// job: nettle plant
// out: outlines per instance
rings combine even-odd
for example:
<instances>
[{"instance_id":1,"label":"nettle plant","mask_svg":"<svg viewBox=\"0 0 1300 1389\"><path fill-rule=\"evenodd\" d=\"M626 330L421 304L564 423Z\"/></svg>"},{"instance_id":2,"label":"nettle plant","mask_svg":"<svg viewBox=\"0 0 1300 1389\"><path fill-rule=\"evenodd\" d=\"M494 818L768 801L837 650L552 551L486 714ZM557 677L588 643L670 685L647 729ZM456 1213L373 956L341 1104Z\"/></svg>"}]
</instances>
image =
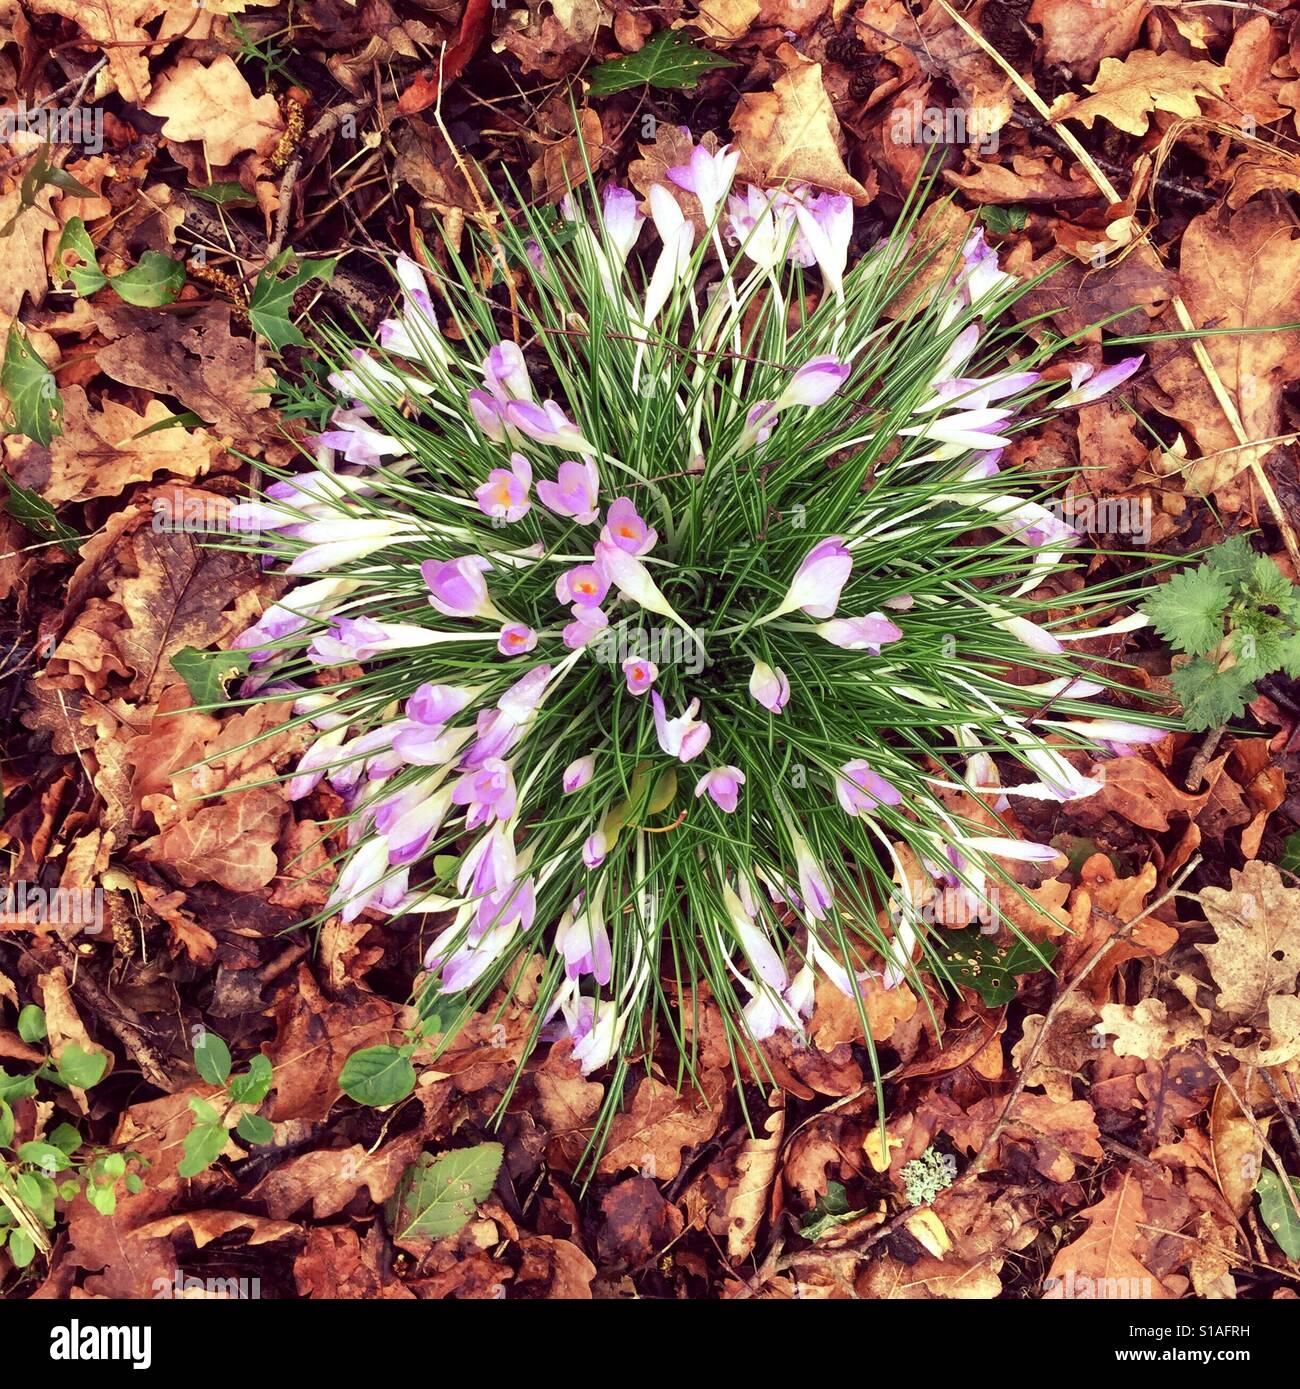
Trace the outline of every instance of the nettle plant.
<instances>
[{"instance_id":1,"label":"nettle plant","mask_svg":"<svg viewBox=\"0 0 1300 1389\"><path fill-rule=\"evenodd\" d=\"M648 219L629 190L586 185L564 202L561 216L506 206L474 248L497 282L485 289L454 256L449 270L400 259L401 311L361 344L322 329L329 384L292 405L321 423L314 470L280 481L231 516L260 555L298 581L237 643L253 665L245 697L285 696L320 731L288 783L291 797L306 797L323 778L346 800L346 847L326 913L433 914L416 1000L435 1054L502 983L515 990L533 957L534 1041L569 1037L583 1072L648 1056L668 1040L690 1070L693 1009L707 992L719 1006L740 1074L763 1062L755 1044L779 1030L801 1035L819 979L857 999L873 974L888 988L948 968L929 940L935 893L956 888L969 922L1023 864L1053 861L1053 847L1023 841L1003 817L1010 798L1073 799L1098 788L1068 757L1154 740L1161 729L1097 707L1108 677L1081 673L1070 643L1142 625L1115 584L1073 594L1071 623L1054 622L1031 594L1080 540L1000 457L1013 436L1050 412L1094 400L1136 370L1140 358L1041 375L1049 351L999 320L1027 286L1002 271L979 230L954 247L925 243L914 196L894 233L847 268L854 209L847 199L801 187L731 189L738 156L701 147L648 194ZM383 1102L413 1085L412 1045L355 1056L349 1093ZM1025 770L1003 785L995 755Z\"/></svg>"}]
</instances>

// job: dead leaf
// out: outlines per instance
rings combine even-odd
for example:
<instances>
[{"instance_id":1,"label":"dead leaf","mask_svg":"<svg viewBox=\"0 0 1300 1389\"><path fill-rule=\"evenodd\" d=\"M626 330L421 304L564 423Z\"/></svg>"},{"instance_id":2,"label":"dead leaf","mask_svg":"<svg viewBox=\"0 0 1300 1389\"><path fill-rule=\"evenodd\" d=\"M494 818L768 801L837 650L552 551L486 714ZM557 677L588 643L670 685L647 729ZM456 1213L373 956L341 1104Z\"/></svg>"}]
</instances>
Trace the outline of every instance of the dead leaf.
<instances>
[{"instance_id":1,"label":"dead leaf","mask_svg":"<svg viewBox=\"0 0 1300 1389\"><path fill-rule=\"evenodd\" d=\"M209 163L216 168L230 164L240 152L251 151L264 156L274 150L284 130L284 119L272 94L255 97L247 80L232 58L222 53L206 66L195 58L183 57L161 79L144 108L151 115L165 118L161 133L168 139L178 141L202 141Z\"/></svg>"}]
</instances>

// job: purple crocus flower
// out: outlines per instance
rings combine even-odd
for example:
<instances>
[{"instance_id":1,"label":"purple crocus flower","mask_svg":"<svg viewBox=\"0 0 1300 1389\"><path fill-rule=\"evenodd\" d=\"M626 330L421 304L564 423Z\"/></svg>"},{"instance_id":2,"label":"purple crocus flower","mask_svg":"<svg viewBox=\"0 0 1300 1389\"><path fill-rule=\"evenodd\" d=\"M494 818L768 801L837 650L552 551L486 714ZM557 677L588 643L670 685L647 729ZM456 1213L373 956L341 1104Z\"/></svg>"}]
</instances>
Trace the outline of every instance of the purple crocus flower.
<instances>
[{"instance_id":1,"label":"purple crocus flower","mask_svg":"<svg viewBox=\"0 0 1300 1389\"><path fill-rule=\"evenodd\" d=\"M329 765L337 759L338 750L344 739L347 729L343 726L325 733L304 752L287 787L288 800L297 800L307 796L323 778Z\"/></svg>"},{"instance_id":2,"label":"purple crocus flower","mask_svg":"<svg viewBox=\"0 0 1300 1389\"><path fill-rule=\"evenodd\" d=\"M854 759L844 764L835 782L837 800L846 813L856 817L882 806L895 806L901 803L901 793L883 777L872 770L864 759Z\"/></svg>"},{"instance_id":3,"label":"purple crocus flower","mask_svg":"<svg viewBox=\"0 0 1300 1389\"><path fill-rule=\"evenodd\" d=\"M584 842L581 853L584 864L588 869L593 871L601 866L607 857L609 846L606 834L601 831L595 831Z\"/></svg>"},{"instance_id":4,"label":"purple crocus flower","mask_svg":"<svg viewBox=\"0 0 1300 1389\"><path fill-rule=\"evenodd\" d=\"M625 262L636 242L646 217L639 211L638 201L634 193L610 181L603 190L602 203L602 223L620 264Z\"/></svg>"},{"instance_id":5,"label":"purple crocus flower","mask_svg":"<svg viewBox=\"0 0 1300 1389\"><path fill-rule=\"evenodd\" d=\"M564 794L572 794L588 784L594 775L595 758L592 753L576 759L567 766L562 775L562 787Z\"/></svg>"},{"instance_id":6,"label":"purple crocus flower","mask_svg":"<svg viewBox=\"0 0 1300 1389\"><path fill-rule=\"evenodd\" d=\"M517 794L512 772L508 763L496 757L488 757L474 770L466 773L457 780L452 790L452 800L455 804L467 806L465 825L468 831L497 819L507 820L514 815L517 805Z\"/></svg>"},{"instance_id":7,"label":"purple crocus flower","mask_svg":"<svg viewBox=\"0 0 1300 1389\"><path fill-rule=\"evenodd\" d=\"M833 903L833 893L822 868L805 840L801 836L793 835L801 901L809 916L818 921L825 920Z\"/></svg>"},{"instance_id":8,"label":"purple crocus flower","mask_svg":"<svg viewBox=\"0 0 1300 1389\"><path fill-rule=\"evenodd\" d=\"M657 532L640 517L633 502L629 498L619 497L610 504L600 538L602 544L615 547L634 556L644 555L652 549L658 538Z\"/></svg>"},{"instance_id":9,"label":"purple crocus flower","mask_svg":"<svg viewBox=\"0 0 1300 1389\"><path fill-rule=\"evenodd\" d=\"M376 835L364 842L343 867L326 904L325 915L339 913L343 922L350 922L360 915L378 894L383 880L389 869L389 851L386 839L381 835Z\"/></svg>"},{"instance_id":10,"label":"purple crocus flower","mask_svg":"<svg viewBox=\"0 0 1300 1389\"><path fill-rule=\"evenodd\" d=\"M853 203L846 195L824 192L792 200L802 236L818 265L824 280L838 298L843 295L843 279L853 227Z\"/></svg>"},{"instance_id":11,"label":"purple crocus flower","mask_svg":"<svg viewBox=\"0 0 1300 1389\"><path fill-rule=\"evenodd\" d=\"M749 683L749 692L753 698L771 713L780 714L791 696L789 682L784 672L758 659L754 664Z\"/></svg>"},{"instance_id":12,"label":"purple crocus flower","mask_svg":"<svg viewBox=\"0 0 1300 1389\"><path fill-rule=\"evenodd\" d=\"M503 404L516 400L533 401L534 394L527 367L521 349L512 341L504 340L490 350L483 364L484 382L490 394Z\"/></svg>"},{"instance_id":13,"label":"purple crocus flower","mask_svg":"<svg viewBox=\"0 0 1300 1389\"><path fill-rule=\"evenodd\" d=\"M846 650L866 651L873 655L880 655L881 645L902 639L903 632L897 625L877 611L861 617L834 619L818 625L815 629L819 635L832 644Z\"/></svg>"},{"instance_id":14,"label":"purple crocus flower","mask_svg":"<svg viewBox=\"0 0 1300 1389\"><path fill-rule=\"evenodd\" d=\"M538 633L526 624L510 623L503 627L498 639L497 648L502 655L513 656L530 652L536 647L538 640Z\"/></svg>"},{"instance_id":15,"label":"purple crocus flower","mask_svg":"<svg viewBox=\"0 0 1300 1389\"><path fill-rule=\"evenodd\" d=\"M425 682L408 697L404 711L407 718L423 724L440 728L468 705L475 695L473 691L453 686Z\"/></svg>"},{"instance_id":16,"label":"purple crocus flower","mask_svg":"<svg viewBox=\"0 0 1300 1389\"><path fill-rule=\"evenodd\" d=\"M1051 403L1055 408L1060 409L1087 404L1095 401L1128 379L1138 371L1145 359L1142 355L1125 358L1116 364L1099 369L1088 363L1073 363L1070 368L1071 389Z\"/></svg>"},{"instance_id":17,"label":"purple crocus flower","mask_svg":"<svg viewBox=\"0 0 1300 1389\"><path fill-rule=\"evenodd\" d=\"M692 699L684 712L673 720L667 719L664 701L657 691L652 691L651 698L658 742L662 750L671 756L678 757L683 763L688 762L701 753L710 741L711 731L708 723L695 719L701 705L698 698Z\"/></svg>"},{"instance_id":18,"label":"purple crocus flower","mask_svg":"<svg viewBox=\"0 0 1300 1389\"><path fill-rule=\"evenodd\" d=\"M634 658L630 658L622 662L621 668L625 676L628 692L634 696L639 696L649 689L659 675L658 666L653 662Z\"/></svg>"},{"instance_id":19,"label":"purple crocus flower","mask_svg":"<svg viewBox=\"0 0 1300 1389\"><path fill-rule=\"evenodd\" d=\"M319 442L332 449L341 451L343 460L350 463L372 466L379 464L383 458L403 456L408 453L407 445L375 428L360 411L340 408L334 411L330 419L331 428L318 436Z\"/></svg>"},{"instance_id":20,"label":"purple crocus flower","mask_svg":"<svg viewBox=\"0 0 1300 1389\"><path fill-rule=\"evenodd\" d=\"M609 626L608 617L601 608L574 604L571 609L574 620L563 628L562 639L565 646L572 651L585 647Z\"/></svg>"},{"instance_id":21,"label":"purple crocus flower","mask_svg":"<svg viewBox=\"0 0 1300 1389\"><path fill-rule=\"evenodd\" d=\"M828 353L811 359L798 369L775 402L775 409L779 411L793 405L816 407L833 397L851 374L851 365Z\"/></svg>"},{"instance_id":22,"label":"purple crocus flower","mask_svg":"<svg viewBox=\"0 0 1300 1389\"><path fill-rule=\"evenodd\" d=\"M598 607L609 591L610 581L597 565L582 565L569 570L560 575L555 584L555 592L559 602L585 608Z\"/></svg>"},{"instance_id":23,"label":"purple crocus flower","mask_svg":"<svg viewBox=\"0 0 1300 1389\"><path fill-rule=\"evenodd\" d=\"M721 810L729 814L734 813L737 807L740 786L744 784L746 779L744 773L734 766L726 765L709 770L696 784L694 793L697 798L706 793Z\"/></svg>"},{"instance_id":24,"label":"purple crocus flower","mask_svg":"<svg viewBox=\"0 0 1300 1389\"><path fill-rule=\"evenodd\" d=\"M729 191L739 160L739 152L726 144L713 155L702 144L693 148L688 164L668 168L668 178L676 186L694 194L700 203L705 223L712 223L723 200Z\"/></svg>"},{"instance_id":25,"label":"purple crocus flower","mask_svg":"<svg viewBox=\"0 0 1300 1389\"><path fill-rule=\"evenodd\" d=\"M537 499L555 514L573 519L581 524L589 524L597 518L599 479L594 461L587 459L580 463L574 460L566 460L559 465L556 482L544 480L537 484Z\"/></svg>"},{"instance_id":26,"label":"purple crocus flower","mask_svg":"<svg viewBox=\"0 0 1300 1389\"><path fill-rule=\"evenodd\" d=\"M786 613L799 609L809 616L821 619L831 619L838 605L840 594L851 573L853 560L841 536L832 536L814 545L801 563L786 594L774 615Z\"/></svg>"},{"instance_id":27,"label":"purple crocus flower","mask_svg":"<svg viewBox=\"0 0 1300 1389\"><path fill-rule=\"evenodd\" d=\"M474 944L490 930L517 926L525 932L532 928L536 907L534 879L530 875L507 884L503 887L486 895L479 904L475 926L469 931L469 938Z\"/></svg>"},{"instance_id":28,"label":"purple crocus flower","mask_svg":"<svg viewBox=\"0 0 1300 1389\"><path fill-rule=\"evenodd\" d=\"M446 561L428 560L421 564L420 572L430 591L429 604L446 615L454 617L468 617L475 616L500 617L489 599L483 573L492 568L490 562L481 556L466 556Z\"/></svg>"},{"instance_id":29,"label":"purple crocus flower","mask_svg":"<svg viewBox=\"0 0 1300 1389\"><path fill-rule=\"evenodd\" d=\"M343 617L334 618L328 631L317 635L307 649L307 655L316 663L333 665L365 661L387 652L417 648L435 643L437 634L416 624L386 623L363 616L355 619Z\"/></svg>"},{"instance_id":30,"label":"purple crocus flower","mask_svg":"<svg viewBox=\"0 0 1300 1389\"><path fill-rule=\"evenodd\" d=\"M476 489L475 496L480 510L487 516L513 522L522 518L530 508L528 495L532 480L531 467L524 456L516 452L511 455L509 469L497 468L490 471L486 482Z\"/></svg>"},{"instance_id":31,"label":"purple crocus flower","mask_svg":"<svg viewBox=\"0 0 1300 1389\"><path fill-rule=\"evenodd\" d=\"M540 404L523 400L512 400L504 405L503 412L505 423L537 442L581 454L594 454L599 451L582 434L574 422L570 420L560 406L549 400Z\"/></svg>"},{"instance_id":32,"label":"purple crocus flower","mask_svg":"<svg viewBox=\"0 0 1300 1389\"><path fill-rule=\"evenodd\" d=\"M475 388L466 393L471 413L479 428L486 438L495 443L504 443L507 437L502 404L488 392Z\"/></svg>"},{"instance_id":33,"label":"purple crocus flower","mask_svg":"<svg viewBox=\"0 0 1300 1389\"><path fill-rule=\"evenodd\" d=\"M582 900L580 896L566 911L556 929L554 944L564 959L566 978L573 980L590 973L600 985L608 984L611 973L612 958L609 940L603 917L599 912L592 909L580 911Z\"/></svg>"},{"instance_id":34,"label":"purple crocus flower","mask_svg":"<svg viewBox=\"0 0 1300 1389\"><path fill-rule=\"evenodd\" d=\"M745 424L737 441L737 449L742 452L765 443L771 435L779 420L779 410L775 401L765 399L756 403L747 411Z\"/></svg>"},{"instance_id":35,"label":"purple crocus flower","mask_svg":"<svg viewBox=\"0 0 1300 1389\"><path fill-rule=\"evenodd\" d=\"M448 356L422 269L414 260L405 255L399 255L395 267L395 274L404 291L401 315L381 322L377 335L380 346L387 351L412 361L418 361L427 356L446 365Z\"/></svg>"}]
</instances>

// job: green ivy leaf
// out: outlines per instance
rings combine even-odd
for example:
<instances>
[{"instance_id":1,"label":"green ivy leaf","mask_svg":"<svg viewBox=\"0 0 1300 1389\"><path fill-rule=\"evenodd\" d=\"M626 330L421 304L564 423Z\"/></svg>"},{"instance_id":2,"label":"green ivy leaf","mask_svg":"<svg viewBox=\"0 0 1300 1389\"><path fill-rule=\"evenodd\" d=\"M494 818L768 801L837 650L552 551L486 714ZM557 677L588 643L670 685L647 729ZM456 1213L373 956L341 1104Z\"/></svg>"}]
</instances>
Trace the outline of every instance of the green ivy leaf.
<instances>
[{"instance_id":1,"label":"green ivy leaf","mask_svg":"<svg viewBox=\"0 0 1300 1389\"><path fill-rule=\"evenodd\" d=\"M1027 223L1028 209L1021 205L1013 205L1005 207L986 205L980 209L980 219L996 234L1003 234L1022 229Z\"/></svg>"},{"instance_id":2,"label":"green ivy leaf","mask_svg":"<svg viewBox=\"0 0 1300 1389\"><path fill-rule=\"evenodd\" d=\"M68 1044L64 1049L58 1063L57 1073L59 1080L70 1087L90 1089L102 1079L107 1065L107 1057L100 1053L88 1053L76 1044Z\"/></svg>"},{"instance_id":3,"label":"green ivy leaf","mask_svg":"<svg viewBox=\"0 0 1300 1389\"><path fill-rule=\"evenodd\" d=\"M249 302L249 319L254 330L279 352L289 345L306 346L306 340L291 320L293 301L298 289L313 280L329 281L337 264L337 258L313 261L300 261L297 269L284 279L276 278L295 252L285 249L266 266L256 280Z\"/></svg>"},{"instance_id":4,"label":"green ivy leaf","mask_svg":"<svg viewBox=\"0 0 1300 1389\"><path fill-rule=\"evenodd\" d=\"M11 1100L29 1098L36 1093L36 1082L32 1075L12 1076L0 1065L0 1100Z\"/></svg>"},{"instance_id":5,"label":"green ivy leaf","mask_svg":"<svg viewBox=\"0 0 1300 1389\"><path fill-rule=\"evenodd\" d=\"M503 1149L500 1143L484 1143L471 1148L453 1151L436 1159L426 1152L405 1172L387 1208L390 1227L397 1239L415 1236L436 1239L457 1233L468 1222L477 1206L491 1191L502 1162Z\"/></svg>"},{"instance_id":6,"label":"green ivy leaf","mask_svg":"<svg viewBox=\"0 0 1300 1389\"><path fill-rule=\"evenodd\" d=\"M45 541L57 541L66 552L76 554L80 545L80 538L76 532L58 520L55 510L38 492L20 486L0 470L0 479L8 490L3 509L31 533Z\"/></svg>"},{"instance_id":7,"label":"green ivy leaf","mask_svg":"<svg viewBox=\"0 0 1300 1389\"><path fill-rule=\"evenodd\" d=\"M228 1046L217 1033L205 1029L194 1047L194 1058L196 1069L201 1078L212 1085L224 1085L230 1073L232 1060Z\"/></svg>"},{"instance_id":8,"label":"green ivy leaf","mask_svg":"<svg viewBox=\"0 0 1300 1389\"><path fill-rule=\"evenodd\" d=\"M416 1074L408 1052L391 1046L381 1045L356 1051L348 1057L339 1078L339 1084L344 1093L359 1103L374 1107L384 1107L403 1099L413 1091L416 1083Z\"/></svg>"},{"instance_id":9,"label":"green ivy leaf","mask_svg":"<svg viewBox=\"0 0 1300 1389\"><path fill-rule=\"evenodd\" d=\"M250 667L252 653L247 651L205 651L186 646L172 655L171 664L184 681L197 706L216 706L227 702L227 684L233 677L246 673Z\"/></svg>"},{"instance_id":10,"label":"green ivy leaf","mask_svg":"<svg viewBox=\"0 0 1300 1389\"><path fill-rule=\"evenodd\" d=\"M695 86L704 73L719 68L737 66L733 61L695 45L679 30L665 29L654 34L638 52L601 63L590 72L590 95L597 97L609 96L642 84L668 90L681 90Z\"/></svg>"},{"instance_id":11,"label":"green ivy leaf","mask_svg":"<svg viewBox=\"0 0 1300 1389\"><path fill-rule=\"evenodd\" d=\"M1261 1173L1256 1187L1262 1219L1276 1243L1291 1260L1300 1260L1300 1221L1283 1181L1273 1170L1265 1168ZM1288 1177L1292 1191L1300 1198L1300 1178Z\"/></svg>"},{"instance_id":12,"label":"green ivy leaf","mask_svg":"<svg viewBox=\"0 0 1300 1389\"><path fill-rule=\"evenodd\" d=\"M851 1208L845 1188L841 1183L829 1181L825 1195L820 1197L811 1211L807 1212L801 1219L799 1233L802 1238L815 1243L836 1228L855 1219L864 1212Z\"/></svg>"},{"instance_id":13,"label":"green ivy leaf","mask_svg":"<svg viewBox=\"0 0 1300 1389\"><path fill-rule=\"evenodd\" d=\"M56 262L65 272L78 294L84 297L93 293L109 282L98 266L96 249L81 218L75 216L66 224L56 251Z\"/></svg>"},{"instance_id":14,"label":"green ivy leaf","mask_svg":"<svg viewBox=\"0 0 1300 1389\"><path fill-rule=\"evenodd\" d=\"M46 447L62 430L63 402L51 371L24 338L14 323L10 328L3 366L0 370L0 384L8 398L15 419L16 431Z\"/></svg>"},{"instance_id":15,"label":"green ivy leaf","mask_svg":"<svg viewBox=\"0 0 1300 1389\"><path fill-rule=\"evenodd\" d=\"M997 1006L1010 1002L1016 995L1017 976L1038 971L1051 962L1059 947L1049 943L1039 943L1035 948L1017 939L999 946L993 937L983 935L976 926L957 931L944 931L936 947L953 978L977 990L986 1005Z\"/></svg>"},{"instance_id":16,"label":"green ivy leaf","mask_svg":"<svg viewBox=\"0 0 1300 1389\"><path fill-rule=\"evenodd\" d=\"M183 286L185 278L185 264L155 251L145 251L136 266L112 278L109 282L114 291L128 304L139 307L158 307L175 301Z\"/></svg>"}]
</instances>

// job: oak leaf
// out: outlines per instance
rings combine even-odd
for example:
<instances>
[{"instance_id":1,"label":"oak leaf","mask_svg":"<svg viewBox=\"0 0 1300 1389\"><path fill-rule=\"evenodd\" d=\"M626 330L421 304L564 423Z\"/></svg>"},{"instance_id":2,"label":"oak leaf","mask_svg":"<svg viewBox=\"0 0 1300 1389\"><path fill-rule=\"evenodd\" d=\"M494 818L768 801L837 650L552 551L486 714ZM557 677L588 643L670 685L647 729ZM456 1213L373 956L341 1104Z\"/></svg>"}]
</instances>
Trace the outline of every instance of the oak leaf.
<instances>
[{"instance_id":1,"label":"oak leaf","mask_svg":"<svg viewBox=\"0 0 1300 1389\"><path fill-rule=\"evenodd\" d=\"M268 93L256 98L246 78L231 57L223 53L206 66L195 58L182 58L163 76L144 108L151 115L165 118L161 133L168 139L180 142L195 140L202 141L209 163L216 168L230 164L241 151L269 154L276 146L286 126L275 97Z\"/></svg>"},{"instance_id":2,"label":"oak leaf","mask_svg":"<svg viewBox=\"0 0 1300 1389\"><path fill-rule=\"evenodd\" d=\"M1057 1252L1044 1283L1044 1297L1058 1299L1088 1297L1110 1297L1166 1299L1171 1295L1160 1280L1141 1262L1134 1251L1147 1216L1142 1190L1137 1180L1126 1170L1116 1185L1098 1203L1083 1212L1089 1227L1080 1237Z\"/></svg>"},{"instance_id":3,"label":"oak leaf","mask_svg":"<svg viewBox=\"0 0 1300 1389\"><path fill-rule=\"evenodd\" d=\"M866 188L850 174L844 162L845 140L822 80L821 66L794 55L794 63L776 80L771 91L743 94L730 121L740 155L739 179L770 187L786 181L806 182L816 188L846 195L861 205L871 196Z\"/></svg>"},{"instance_id":4,"label":"oak leaf","mask_svg":"<svg viewBox=\"0 0 1300 1389\"><path fill-rule=\"evenodd\" d=\"M1197 97L1223 97L1232 74L1217 64L1189 59L1172 52L1158 54L1140 49L1122 61L1112 57L1102 59L1096 80L1086 87L1094 95L1084 98L1069 93L1057 98L1050 110L1051 120L1076 119L1090 130L1099 115L1130 135L1146 135L1152 111L1164 111L1190 120L1201 115Z\"/></svg>"}]
</instances>

